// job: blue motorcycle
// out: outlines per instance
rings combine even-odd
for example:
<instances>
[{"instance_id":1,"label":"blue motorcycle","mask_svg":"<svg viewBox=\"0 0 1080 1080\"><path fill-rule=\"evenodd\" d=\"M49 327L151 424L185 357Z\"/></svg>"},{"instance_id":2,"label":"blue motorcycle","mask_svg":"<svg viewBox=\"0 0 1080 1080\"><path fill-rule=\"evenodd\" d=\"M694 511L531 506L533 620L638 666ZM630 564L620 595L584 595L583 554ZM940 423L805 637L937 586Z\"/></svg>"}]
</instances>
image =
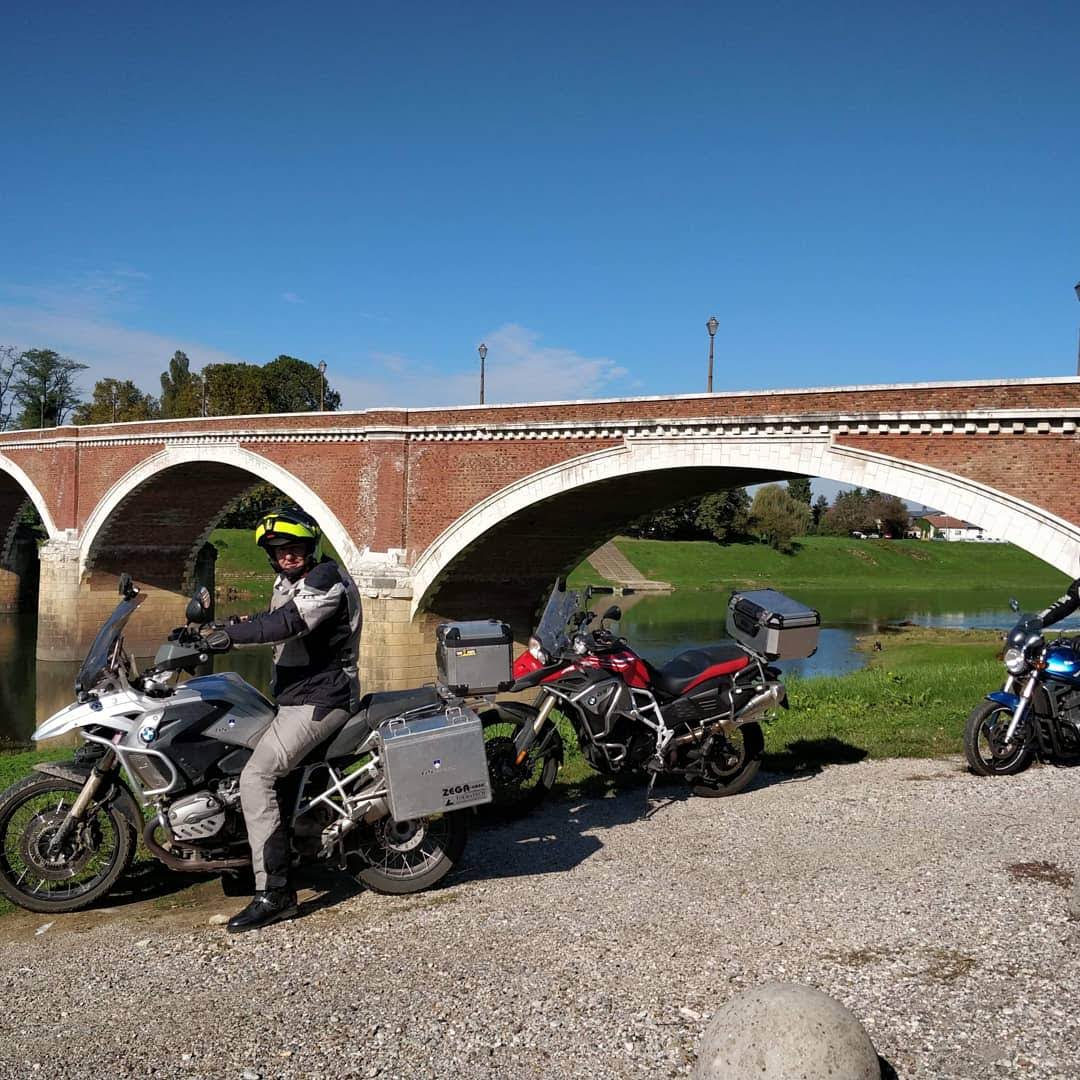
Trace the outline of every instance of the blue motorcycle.
<instances>
[{"instance_id":1,"label":"blue motorcycle","mask_svg":"<svg viewBox=\"0 0 1080 1080\"><path fill-rule=\"evenodd\" d=\"M1008 676L1001 690L992 693L969 715L964 734L964 752L971 770L980 775L1013 775L1022 771L1036 758L1062 765L1080 760L1080 641L1059 637L1047 641L1041 615L1024 614L1006 636L1003 660ZM1011 609L1019 613L1019 604L1011 599Z\"/></svg>"}]
</instances>

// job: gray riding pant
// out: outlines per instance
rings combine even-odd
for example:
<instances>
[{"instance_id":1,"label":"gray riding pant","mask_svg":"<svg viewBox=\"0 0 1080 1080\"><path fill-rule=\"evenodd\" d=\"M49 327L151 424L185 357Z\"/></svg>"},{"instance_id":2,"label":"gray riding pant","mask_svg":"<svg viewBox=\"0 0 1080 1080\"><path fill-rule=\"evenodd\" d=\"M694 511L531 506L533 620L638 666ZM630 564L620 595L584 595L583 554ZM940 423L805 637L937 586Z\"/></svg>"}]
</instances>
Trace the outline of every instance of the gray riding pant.
<instances>
[{"instance_id":1,"label":"gray riding pant","mask_svg":"<svg viewBox=\"0 0 1080 1080\"><path fill-rule=\"evenodd\" d=\"M240 787L241 803L251 848L256 890L287 888L290 858L288 837L276 788L277 782L288 774L319 744L339 730L348 714L343 710L334 710L315 721L316 706L281 706L273 723L266 729L241 774ZM293 809L291 805L283 809L290 817Z\"/></svg>"}]
</instances>

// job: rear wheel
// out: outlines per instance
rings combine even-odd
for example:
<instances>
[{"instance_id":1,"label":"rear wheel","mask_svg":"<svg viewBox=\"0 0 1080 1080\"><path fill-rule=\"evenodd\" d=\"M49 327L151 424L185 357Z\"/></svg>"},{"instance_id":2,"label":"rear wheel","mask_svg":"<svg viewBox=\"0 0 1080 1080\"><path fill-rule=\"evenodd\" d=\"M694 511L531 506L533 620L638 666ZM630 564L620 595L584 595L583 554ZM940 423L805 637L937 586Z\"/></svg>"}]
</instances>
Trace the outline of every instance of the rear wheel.
<instances>
[{"instance_id":1,"label":"rear wheel","mask_svg":"<svg viewBox=\"0 0 1080 1080\"><path fill-rule=\"evenodd\" d=\"M516 703L503 703L481 715L489 775L492 788L492 802L488 810L499 818L508 819L523 815L542 803L551 792L564 756L564 747L560 733L550 719L546 720L539 734L522 761L518 762L515 742L519 733L525 725L533 726L538 711L532 706Z\"/></svg>"},{"instance_id":2,"label":"rear wheel","mask_svg":"<svg viewBox=\"0 0 1080 1080\"><path fill-rule=\"evenodd\" d=\"M92 805L81 822L77 823L62 841L56 843L59 830L81 790L81 785L58 777L41 775L25 778L0 795L0 892L21 907L44 914L72 912L86 907L107 894L131 865L138 841L130 822L112 800Z\"/></svg>"},{"instance_id":3,"label":"rear wheel","mask_svg":"<svg viewBox=\"0 0 1080 1080\"><path fill-rule=\"evenodd\" d=\"M754 779L759 771L764 751L764 735L758 723L747 723L737 728L725 737L716 737L702 763L703 773L692 782L692 793L706 797L722 797L736 794L746 789Z\"/></svg>"},{"instance_id":4,"label":"rear wheel","mask_svg":"<svg viewBox=\"0 0 1080 1080\"><path fill-rule=\"evenodd\" d=\"M362 825L353 833L356 837L348 861L349 870L357 880L375 892L387 894L407 894L424 890L436 884L452 870L462 855L467 835L467 826L463 813L458 812L404 821L396 821L388 816L368 825Z\"/></svg>"},{"instance_id":5,"label":"rear wheel","mask_svg":"<svg viewBox=\"0 0 1080 1080\"><path fill-rule=\"evenodd\" d=\"M964 734L964 744L965 756L972 771L979 775L1014 775L1024 770L1031 764L1034 754L1033 748L1023 734L1024 724L1011 743L1005 743L1005 735L1012 719L1013 712L1009 707L993 701L983 701L970 715L967 721Z\"/></svg>"}]
</instances>

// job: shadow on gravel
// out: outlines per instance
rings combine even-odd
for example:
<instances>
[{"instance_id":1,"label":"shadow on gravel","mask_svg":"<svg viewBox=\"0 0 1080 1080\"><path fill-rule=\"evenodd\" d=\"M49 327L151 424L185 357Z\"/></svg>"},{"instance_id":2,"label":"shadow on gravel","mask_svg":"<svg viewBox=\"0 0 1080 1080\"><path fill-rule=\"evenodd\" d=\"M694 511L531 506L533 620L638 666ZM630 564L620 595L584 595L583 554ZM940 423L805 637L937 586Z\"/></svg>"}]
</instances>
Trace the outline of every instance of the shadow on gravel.
<instances>
[{"instance_id":1,"label":"shadow on gravel","mask_svg":"<svg viewBox=\"0 0 1080 1080\"><path fill-rule=\"evenodd\" d=\"M786 749L779 753L766 753L763 760L763 768L772 772L784 773L817 774L826 766L858 763L868 757L868 751L834 737L815 739L800 739L790 743Z\"/></svg>"},{"instance_id":2,"label":"shadow on gravel","mask_svg":"<svg viewBox=\"0 0 1080 1080\"><path fill-rule=\"evenodd\" d=\"M879 1055L879 1064L881 1072L881 1080L900 1080L899 1074L888 1060Z\"/></svg>"},{"instance_id":3,"label":"shadow on gravel","mask_svg":"<svg viewBox=\"0 0 1080 1080\"><path fill-rule=\"evenodd\" d=\"M137 861L131 869L101 901L92 905L86 910L91 911L99 907L115 908L155 900L181 892L197 884L212 879L207 875L182 874L168 869L155 860Z\"/></svg>"},{"instance_id":4,"label":"shadow on gravel","mask_svg":"<svg viewBox=\"0 0 1080 1080\"><path fill-rule=\"evenodd\" d=\"M641 819L645 805L645 791L643 787L583 801L558 799L522 818L501 823L489 820L470 837L469 864L456 882L565 872L602 850L603 843L591 832L633 823ZM662 812L665 806L690 797L684 786L667 785L653 791L651 816Z\"/></svg>"}]
</instances>

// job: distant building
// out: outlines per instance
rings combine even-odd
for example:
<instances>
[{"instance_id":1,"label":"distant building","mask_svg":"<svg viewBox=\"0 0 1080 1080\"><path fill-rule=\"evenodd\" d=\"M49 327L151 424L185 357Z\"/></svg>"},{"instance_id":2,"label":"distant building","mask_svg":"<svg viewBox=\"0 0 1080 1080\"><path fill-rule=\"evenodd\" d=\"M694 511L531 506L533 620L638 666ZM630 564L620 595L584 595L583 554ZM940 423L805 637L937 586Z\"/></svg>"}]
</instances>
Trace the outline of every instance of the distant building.
<instances>
[{"instance_id":1,"label":"distant building","mask_svg":"<svg viewBox=\"0 0 1080 1080\"><path fill-rule=\"evenodd\" d=\"M1001 538L987 535L983 528L972 523L941 513L925 514L914 523L920 538L925 540L942 539L949 541L982 541L1001 542Z\"/></svg>"}]
</instances>

